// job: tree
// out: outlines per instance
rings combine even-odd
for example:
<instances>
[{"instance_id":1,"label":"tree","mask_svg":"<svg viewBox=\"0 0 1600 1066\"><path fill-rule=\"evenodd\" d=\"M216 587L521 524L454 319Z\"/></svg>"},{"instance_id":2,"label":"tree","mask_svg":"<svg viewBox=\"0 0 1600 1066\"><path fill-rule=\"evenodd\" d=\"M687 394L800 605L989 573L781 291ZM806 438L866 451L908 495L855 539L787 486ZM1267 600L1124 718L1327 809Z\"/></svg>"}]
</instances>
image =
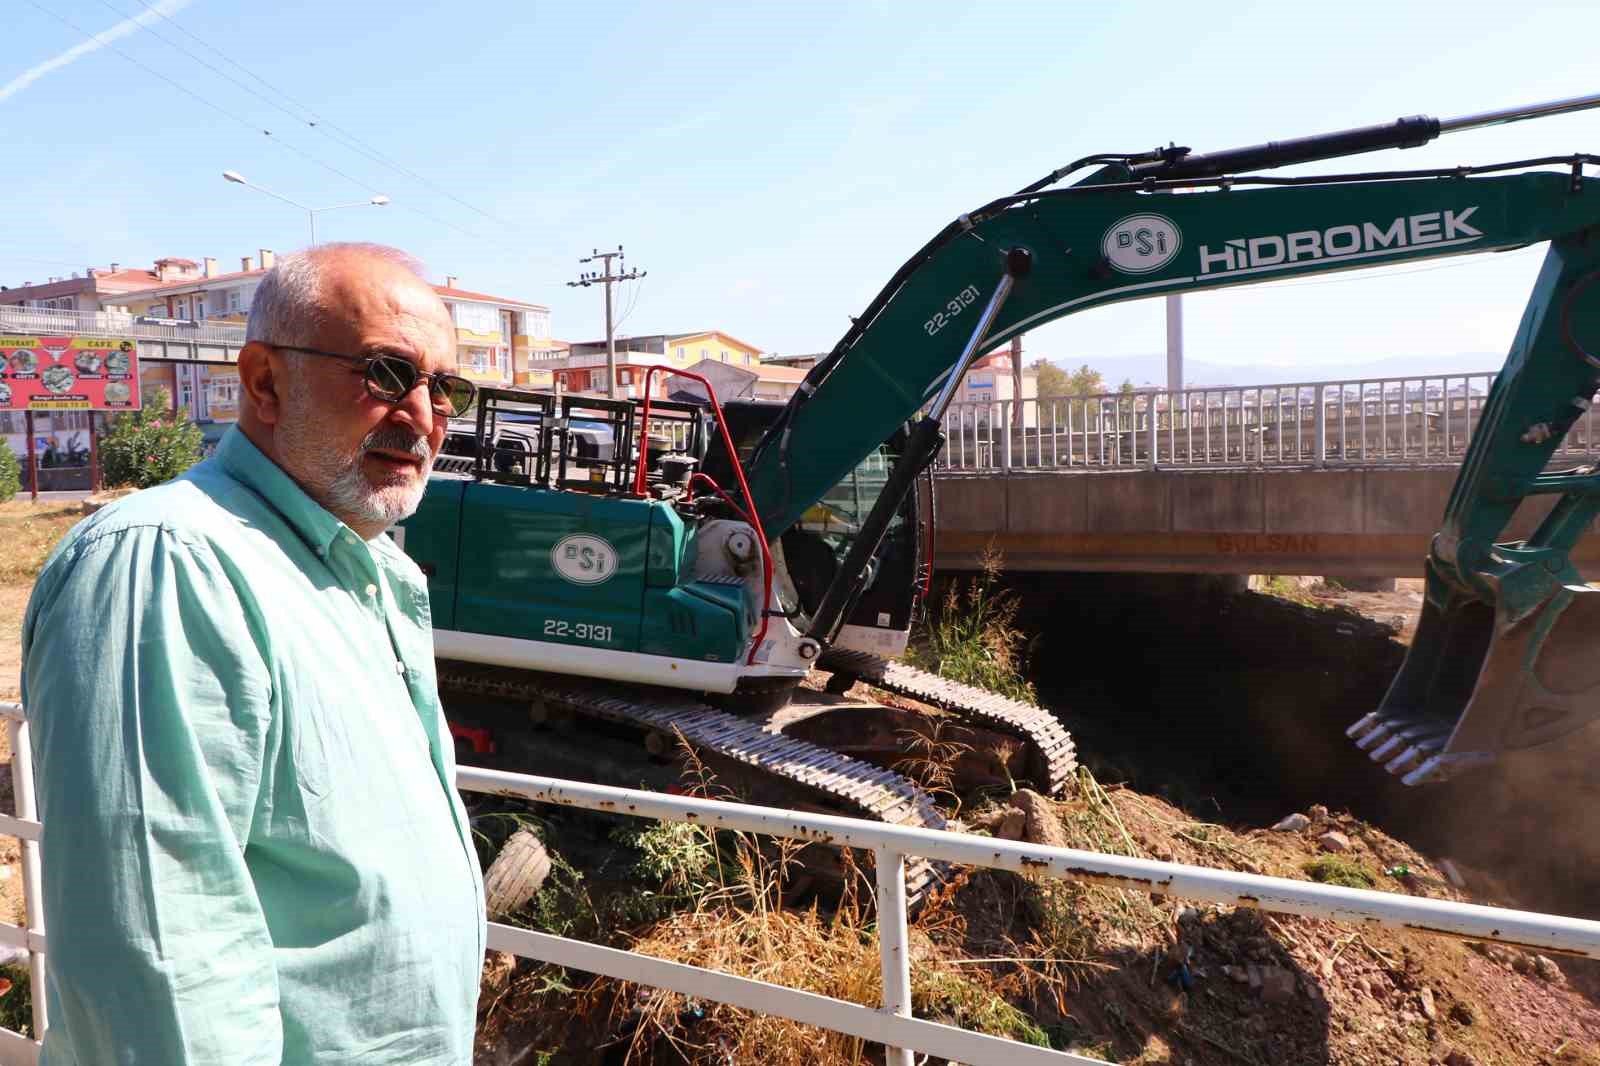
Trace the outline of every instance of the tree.
<instances>
[{"instance_id":1,"label":"tree","mask_svg":"<svg viewBox=\"0 0 1600 1066\"><path fill-rule=\"evenodd\" d=\"M1085 364L1070 373L1063 370L1047 360L1039 359L1029 366L1037 375L1039 398L1066 397L1082 397L1106 391L1102 375Z\"/></svg>"},{"instance_id":2,"label":"tree","mask_svg":"<svg viewBox=\"0 0 1600 1066\"><path fill-rule=\"evenodd\" d=\"M1100 372L1091 368L1088 364L1083 364L1069 375L1069 388L1068 395L1081 397L1104 393L1106 389L1103 377Z\"/></svg>"},{"instance_id":3,"label":"tree","mask_svg":"<svg viewBox=\"0 0 1600 1066\"><path fill-rule=\"evenodd\" d=\"M1041 399L1069 395L1069 381L1067 373L1046 359L1038 359L1028 368L1035 373L1037 380L1037 394Z\"/></svg>"},{"instance_id":4,"label":"tree","mask_svg":"<svg viewBox=\"0 0 1600 1066\"><path fill-rule=\"evenodd\" d=\"M200 460L202 435L200 429L189 419L187 409L180 409L175 415L169 411L170 395L165 389L156 388L142 409L118 414L99 444L105 480L109 486L129 485L144 488L172 479Z\"/></svg>"}]
</instances>

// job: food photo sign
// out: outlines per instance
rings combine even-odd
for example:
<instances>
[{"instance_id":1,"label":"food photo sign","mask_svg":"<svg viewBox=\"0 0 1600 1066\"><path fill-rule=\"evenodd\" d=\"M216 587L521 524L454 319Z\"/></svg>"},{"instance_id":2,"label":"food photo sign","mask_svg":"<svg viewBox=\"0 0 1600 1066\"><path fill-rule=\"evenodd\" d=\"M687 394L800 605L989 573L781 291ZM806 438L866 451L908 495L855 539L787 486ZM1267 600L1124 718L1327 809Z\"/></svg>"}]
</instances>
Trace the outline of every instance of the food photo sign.
<instances>
[{"instance_id":1,"label":"food photo sign","mask_svg":"<svg viewBox=\"0 0 1600 1066\"><path fill-rule=\"evenodd\" d=\"M123 410L140 407L139 381L135 344L129 339L92 337L0 335L0 411Z\"/></svg>"}]
</instances>

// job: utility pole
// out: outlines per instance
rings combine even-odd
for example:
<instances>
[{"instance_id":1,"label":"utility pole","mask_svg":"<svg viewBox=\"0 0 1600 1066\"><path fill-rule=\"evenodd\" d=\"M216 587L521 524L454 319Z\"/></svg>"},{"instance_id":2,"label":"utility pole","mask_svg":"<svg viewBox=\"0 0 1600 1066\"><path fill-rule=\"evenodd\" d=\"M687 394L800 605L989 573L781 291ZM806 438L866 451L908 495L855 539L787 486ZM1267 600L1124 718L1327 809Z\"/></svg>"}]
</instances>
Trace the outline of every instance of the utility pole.
<instances>
[{"instance_id":1,"label":"utility pole","mask_svg":"<svg viewBox=\"0 0 1600 1066\"><path fill-rule=\"evenodd\" d=\"M588 271L581 273L578 280L566 283L571 287L588 287L595 284L603 284L605 296L607 397L616 398L617 379L613 317L613 305L612 284L638 279L648 275L643 271L624 271L622 261L626 258L620 244L615 252L600 253L595 248L591 256L579 260L580 265L603 261L603 272ZM618 273L612 273L612 259L618 260Z\"/></svg>"}]
</instances>

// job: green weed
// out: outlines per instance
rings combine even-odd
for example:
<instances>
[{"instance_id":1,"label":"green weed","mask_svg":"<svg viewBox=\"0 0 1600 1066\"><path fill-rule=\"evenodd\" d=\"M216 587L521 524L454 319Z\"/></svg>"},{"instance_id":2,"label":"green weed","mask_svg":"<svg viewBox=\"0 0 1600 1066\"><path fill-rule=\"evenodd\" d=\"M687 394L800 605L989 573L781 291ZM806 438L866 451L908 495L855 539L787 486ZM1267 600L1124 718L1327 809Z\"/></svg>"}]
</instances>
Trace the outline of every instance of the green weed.
<instances>
[{"instance_id":1,"label":"green weed","mask_svg":"<svg viewBox=\"0 0 1600 1066\"><path fill-rule=\"evenodd\" d=\"M947 970L914 972L912 992L913 1011L916 1015L943 1019L956 1026L1005 1037L1026 1044L1043 1047L1052 1046L1047 1033L1023 1012L982 984Z\"/></svg>"},{"instance_id":2,"label":"green weed","mask_svg":"<svg viewBox=\"0 0 1600 1066\"><path fill-rule=\"evenodd\" d=\"M907 658L915 665L959 682L992 690L1018 700L1038 702L1034 687L1026 678L1022 653L1025 637L1014 624L1019 603L1011 593L998 587L1002 558L991 551L982 557L980 575L966 582L952 583L940 609L925 623Z\"/></svg>"},{"instance_id":3,"label":"green weed","mask_svg":"<svg viewBox=\"0 0 1600 1066\"><path fill-rule=\"evenodd\" d=\"M1377 880L1358 862L1336 855L1326 855L1302 864L1302 870L1314 880L1323 883L1355 888L1373 888Z\"/></svg>"}]
</instances>

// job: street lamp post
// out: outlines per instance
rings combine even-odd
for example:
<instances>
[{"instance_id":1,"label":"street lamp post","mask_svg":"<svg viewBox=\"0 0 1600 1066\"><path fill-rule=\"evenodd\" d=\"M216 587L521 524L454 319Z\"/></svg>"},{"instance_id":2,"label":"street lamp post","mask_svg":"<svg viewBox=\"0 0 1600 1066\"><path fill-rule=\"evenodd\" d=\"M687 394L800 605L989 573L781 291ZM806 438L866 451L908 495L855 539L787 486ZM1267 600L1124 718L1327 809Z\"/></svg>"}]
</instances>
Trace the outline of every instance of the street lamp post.
<instances>
[{"instance_id":1,"label":"street lamp post","mask_svg":"<svg viewBox=\"0 0 1600 1066\"><path fill-rule=\"evenodd\" d=\"M322 212L346 208L365 206L384 206L390 202L390 198L382 194L374 195L367 200L315 208L305 205L248 181L236 171L226 170L222 175L226 181L243 185L303 210L307 212L310 235L310 246L316 246L315 215Z\"/></svg>"}]
</instances>

